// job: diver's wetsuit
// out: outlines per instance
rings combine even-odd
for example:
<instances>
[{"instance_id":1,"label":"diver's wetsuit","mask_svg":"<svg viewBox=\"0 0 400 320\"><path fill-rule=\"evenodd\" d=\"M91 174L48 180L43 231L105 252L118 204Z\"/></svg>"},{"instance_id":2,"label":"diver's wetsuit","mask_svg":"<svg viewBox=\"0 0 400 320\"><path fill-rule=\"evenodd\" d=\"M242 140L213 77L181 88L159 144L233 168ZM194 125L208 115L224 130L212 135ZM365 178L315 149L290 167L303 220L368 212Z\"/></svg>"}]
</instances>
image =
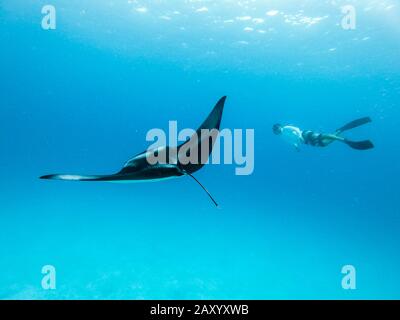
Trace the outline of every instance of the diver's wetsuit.
<instances>
[{"instance_id":1,"label":"diver's wetsuit","mask_svg":"<svg viewBox=\"0 0 400 320\"><path fill-rule=\"evenodd\" d=\"M331 135L319 133L314 132L310 130L306 130L302 132L302 136L304 143L312 146L325 147L331 143L336 140L343 140L345 139L332 135Z\"/></svg>"}]
</instances>

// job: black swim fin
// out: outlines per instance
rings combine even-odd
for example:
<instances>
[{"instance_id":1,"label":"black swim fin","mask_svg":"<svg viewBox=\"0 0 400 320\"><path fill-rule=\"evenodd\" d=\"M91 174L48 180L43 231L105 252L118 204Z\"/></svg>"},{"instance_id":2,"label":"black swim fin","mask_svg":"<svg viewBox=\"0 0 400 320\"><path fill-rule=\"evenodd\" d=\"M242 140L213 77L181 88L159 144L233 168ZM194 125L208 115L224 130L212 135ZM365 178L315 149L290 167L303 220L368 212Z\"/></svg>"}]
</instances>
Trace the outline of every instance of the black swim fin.
<instances>
[{"instance_id":1,"label":"black swim fin","mask_svg":"<svg viewBox=\"0 0 400 320\"><path fill-rule=\"evenodd\" d=\"M340 128L336 130L336 134L339 134L345 131L361 126L368 123L372 121L370 117L365 117L353 121Z\"/></svg>"},{"instance_id":2,"label":"black swim fin","mask_svg":"<svg viewBox=\"0 0 400 320\"><path fill-rule=\"evenodd\" d=\"M369 140L359 141L357 142L345 139L346 140L342 141L352 148L358 150L368 150L374 148L374 147L373 143Z\"/></svg>"}]
</instances>

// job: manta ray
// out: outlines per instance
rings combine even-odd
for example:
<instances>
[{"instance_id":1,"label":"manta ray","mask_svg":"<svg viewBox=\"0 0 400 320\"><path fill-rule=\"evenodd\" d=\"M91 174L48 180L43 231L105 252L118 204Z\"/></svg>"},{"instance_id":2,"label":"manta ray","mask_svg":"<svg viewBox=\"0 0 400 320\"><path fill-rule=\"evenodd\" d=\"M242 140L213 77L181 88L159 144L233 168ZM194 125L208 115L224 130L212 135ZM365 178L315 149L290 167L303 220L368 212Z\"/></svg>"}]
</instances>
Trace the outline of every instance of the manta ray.
<instances>
[{"instance_id":1,"label":"manta ray","mask_svg":"<svg viewBox=\"0 0 400 320\"><path fill-rule=\"evenodd\" d=\"M182 144L175 147L165 146L144 151L127 161L120 171L116 173L107 175L87 175L65 174L53 174L41 176L40 179L53 180L76 181L101 182L126 182L155 181L184 176L188 176L194 179L205 191L216 206L219 206L206 188L193 176L193 173L201 169L207 161L211 153L215 143L215 134L218 134L226 98L224 95L217 103L211 112L205 120L192 136L192 137ZM197 161L187 161L194 149L198 151L193 155ZM160 159L163 154L166 161L159 161L154 163L148 159Z\"/></svg>"}]
</instances>

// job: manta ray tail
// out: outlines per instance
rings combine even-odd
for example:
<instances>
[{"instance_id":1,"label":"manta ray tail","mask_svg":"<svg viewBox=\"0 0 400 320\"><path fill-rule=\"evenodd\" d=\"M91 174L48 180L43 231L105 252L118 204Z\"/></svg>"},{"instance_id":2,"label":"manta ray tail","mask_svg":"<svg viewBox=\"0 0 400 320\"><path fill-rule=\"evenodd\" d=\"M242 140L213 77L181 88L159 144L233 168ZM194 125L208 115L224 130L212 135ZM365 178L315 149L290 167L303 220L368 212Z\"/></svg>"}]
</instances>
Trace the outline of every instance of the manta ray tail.
<instances>
[{"instance_id":1,"label":"manta ray tail","mask_svg":"<svg viewBox=\"0 0 400 320\"><path fill-rule=\"evenodd\" d=\"M217 208L218 206L218 204L214 199L208 190L201 184L199 180L198 180L191 174L187 172L184 173L189 176L195 180L202 188L207 194L213 202L214 203Z\"/></svg>"},{"instance_id":2,"label":"manta ray tail","mask_svg":"<svg viewBox=\"0 0 400 320\"><path fill-rule=\"evenodd\" d=\"M84 176L80 175L60 174L51 174L53 175L49 175L41 176L40 179L53 180L75 181L98 181L102 179L104 177L102 176Z\"/></svg>"}]
</instances>

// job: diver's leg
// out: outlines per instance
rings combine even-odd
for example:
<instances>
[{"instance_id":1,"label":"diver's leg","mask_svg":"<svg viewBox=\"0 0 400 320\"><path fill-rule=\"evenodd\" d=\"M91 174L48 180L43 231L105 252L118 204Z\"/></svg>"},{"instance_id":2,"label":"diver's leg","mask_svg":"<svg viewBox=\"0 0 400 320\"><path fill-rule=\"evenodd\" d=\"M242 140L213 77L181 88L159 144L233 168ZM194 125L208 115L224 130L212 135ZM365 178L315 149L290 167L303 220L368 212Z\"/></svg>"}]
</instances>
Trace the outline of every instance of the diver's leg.
<instances>
[{"instance_id":1,"label":"diver's leg","mask_svg":"<svg viewBox=\"0 0 400 320\"><path fill-rule=\"evenodd\" d=\"M323 147L325 147L329 145L330 144L335 141L339 141L344 142L345 140L344 138L334 134L321 134L319 138L319 145Z\"/></svg>"},{"instance_id":2,"label":"diver's leg","mask_svg":"<svg viewBox=\"0 0 400 320\"><path fill-rule=\"evenodd\" d=\"M318 137L317 143L316 145L321 147L325 147L329 145L334 141L338 141L342 142L346 144L350 147L357 150L368 150L374 148L374 147L373 143L369 140L361 141L352 141L342 137L335 134L320 134Z\"/></svg>"}]
</instances>

